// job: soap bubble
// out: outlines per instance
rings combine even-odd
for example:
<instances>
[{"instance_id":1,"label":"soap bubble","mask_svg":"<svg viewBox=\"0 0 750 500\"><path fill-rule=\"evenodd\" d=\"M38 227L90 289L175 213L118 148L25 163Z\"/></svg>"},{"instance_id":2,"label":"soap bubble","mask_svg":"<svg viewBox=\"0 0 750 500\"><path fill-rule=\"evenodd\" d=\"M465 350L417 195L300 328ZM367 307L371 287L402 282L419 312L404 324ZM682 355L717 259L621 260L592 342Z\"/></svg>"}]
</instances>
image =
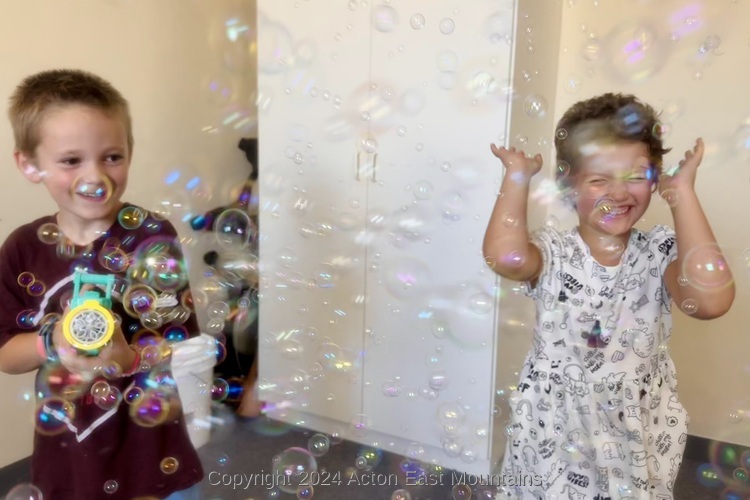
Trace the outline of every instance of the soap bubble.
<instances>
[{"instance_id":1,"label":"soap bubble","mask_svg":"<svg viewBox=\"0 0 750 500\"><path fill-rule=\"evenodd\" d=\"M425 19L424 15L417 13L412 16L410 20L410 25L413 29L417 30L421 30L425 25L426 20Z\"/></svg>"},{"instance_id":2,"label":"soap bubble","mask_svg":"<svg viewBox=\"0 0 750 500\"><path fill-rule=\"evenodd\" d=\"M37 235L40 241L46 244L53 245L57 244L62 238L62 232L57 224L51 223L45 223L40 226L37 231Z\"/></svg>"},{"instance_id":3,"label":"soap bubble","mask_svg":"<svg viewBox=\"0 0 750 500\"><path fill-rule=\"evenodd\" d=\"M609 70L615 77L628 83L636 83L645 81L663 68L667 57L663 43L658 38L657 31L647 24L626 23L615 28L606 38L607 65Z\"/></svg>"},{"instance_id":4,"label":"soap bubble","mask_svg":"<svg viewBox=\"0 0 750 500\"><path fill-rule=\"evenodd\" d=\"M235 209L229 209L222 212L216 219L214 223L214 229L218 243L225 248L237 247L242 248L254 241L257 235L257 227L245 210Z\"/></svg>"},{"instance_id":5,"label":"soap bubble","mask_svg":"<svg viewBox=\"0 0 750 500\"><path fill-rule=\"evenodd\" d=\"M331 444L329 438L323 434L317 433L311 437L308 441L308 449L313 456L320 457L328 453Z\"/></svg>"},{"instance_id":6,"label":"soap bubble","mask_svg":"<svg viewBox=\"0 0 750 500\"><path fill-rule=\"evenodd\" d=\"M407 257L390 261L384 266L385 282L386 289L395 297L404 299L409 298L416 298L425 294L431 284L431 273L429 267L422 261L415 258Z\"/></svg>"},{"instance_id":7,"label":"soap bubble","mask_svg":"<svg viewBox=\"0 0 750 500\"><path fill-rule=\"evenodd\" d=\"M28 483L20 484L15 486L9 491L5 497L5 500L43 500L43 495L40 489L32 484Z\"/></svg>"},{"instance_id":8,"label":"soap bubble","mask_svg":"<svg viewBox=\"0 0 750 500\"><path fill-rule=\"evenodd\" d=\"M445 35L448 35L453 33L455 29L455 23L453 19L449 18L446 18L440 21L439 28L440 32Z\"/></svg>"},{"instance_id":9,"label":"soap bubble","mask_svg":"<svg viewBox=\"0 0 750 500\"><path fill-rule=\"evenodd\" d=\"M285 450L273 457L272 462L273 472L275 477L282 477L284 480L279 480L279 488L286 493L295 494L303 481L309 480L311 474L317 471L317 462L311 453L302 448L297 447L293 447Z\"/></svg>"},{"instance_id":10,"label":"soap bubble","mask_svg":"<svg viewBox=\"0 0 750 500\"><path fill-rule=\"evenodd\" d=\"M541 118L545 116L548 108L547 100L541 94L531 94L524 100L524 110L526 114L532 118Z\"/></svg>"},{"instance_id":11,"label":"soap bubble","mask_svg":"<svg viewBox=\"0 0 750 500\"><path fill-rule=\"evenodd\" d=\"M388 5L381 5L376 7L372 15L372 23L376 30L384 33L388 33L394 30L398 23L398 15L396 10L392 7Z\"/></svg>"},{"instance_id":12,"label":"soap bubble","mask_svg":"<svg viewBox=\"0 0 750 500\"><path fill-rule=\"evenodd\" d=\"M685 256L682 262L682 276L685 276L694 287L704 290L712 290L724 288L732 284L732 278L728 264L719 247L715 244L704 244L690 249Z\"/></svg>"}]
</instances>

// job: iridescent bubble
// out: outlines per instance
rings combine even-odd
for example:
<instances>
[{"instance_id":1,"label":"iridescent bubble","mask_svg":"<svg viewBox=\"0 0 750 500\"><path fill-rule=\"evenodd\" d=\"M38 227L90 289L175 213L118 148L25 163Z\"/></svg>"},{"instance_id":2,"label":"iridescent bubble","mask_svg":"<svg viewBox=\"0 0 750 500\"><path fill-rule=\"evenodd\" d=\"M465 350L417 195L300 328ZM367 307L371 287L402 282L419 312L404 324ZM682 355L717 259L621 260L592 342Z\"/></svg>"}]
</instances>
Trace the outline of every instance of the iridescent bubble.
<instances>
[{"instance_id":1,"label":"iridescent bubble","mask_svg":"<svg viewBox=\"0 0 750 500\"><path fill-rule=\"evenodd\" d=\"M349 430L355 436L360 437L364 437L369 431L371 425L369 419L365 414L359 414L351 419Z\"/></svg>"},{"instance_id":2,"label":"iridescent bubble","mask_svg":"<svg viewBox=\"0 0 750 500\"><path fill-rule=\"evenodd\" d=\"M142 226L148 215L146 211L136 206L127 206L122 208L118 214L118 221L121 226L127 230L135 230Z\"/></svg>"},{"instance_id":3,"label":"iridescent bubble","mask_svg":"<svg viewBox=\"0 0 750 500\"><path fill-rule=\"evenodd\" d=\"M212 401L216 402L220 402L225 400L229 393L229 385L227 381L221 378L216 378L213 382L211 389L211 397Z\"/></svg>"},{"instance_id":4,"label":"iridescent bubble","mask_svg":"<svg viewBox=\"0 0 750 500\"><path fill-rule=\"evenodd\" d=\"M381 463L383 455L381 450L371 447L365 447L359 450L355 464L359 470L368 471L372 470Z\"/></svg>"},{"instance_id":5,"label":"iridescent bubble","mask_svg":"<svg viewBox=\"0 0 750 500\"><path fill-rule=\"evenodd\" d=\"M679 192L675 189L667 188L660 193L663 200L672 208L676 207L679 203Z\"/></svg>"},{"instance_id":6,"label":"iridescent bubble","mask_svg":"<svg viewBox=\"0 0 750 500\"><path fill-rule=\"evenodd\" d=\"M720 248L715 244L705 244L690 249L682 261L682 270L681 275L686 277L694 287L705 290L711 290L720 289L729 286L733 282L728 264Z\"/></svg>"},{"instance_id":7,"label":"iridescent bubble","mask_svg":"<svg viewBox=\"0 0 750 500\"><path fill-rule=\"evenodd\" d=\"M75 413L75 408L73 404L66 400L59 397L50 397L41 401L36 411L35 428L37 432L46 436L52 436L60 434L68 430L67 425L67 421L73 421Z\"/></svg>"},{"instance_id":8,"label":"iridescent bubble","mask_svg":"<svg viewBox=\"0 0 750 500\"><path fill-rule=\"evenodd\" d=\"M74 180L71 185L71 196L79 199L87 203L99 204L104 203L109 200L114 191L111 180L106 175L102 175L96 180L89 180L83 177L79 177Z\"/></svg>"},{"instance_id":9,"label":"iridescent bubble","mask_svg":"<svg viewBox=\"0 0 750 500\"><path fill-rule=\"evenodd\" d=\"M27 293L31 296L38 297L43 295L46 291L46 285L40 281L36 280L26 288Z\"/></svg>"},{"instance_id":10,"label":"iridescent bubble","mask_svg":"<svg viewBox=\"0 0 750 500\"><path fill-rule=\"evenodd\" d=\"M416 30L420 30L425 27L426 20L424 15L418 13L411 16L410 22L410 26Z\"/></svg>"},{"instance_id":11,"label":"iridescent bubble","mask_svg":"<svg viewBox=\"0 0 750 500\"><path fill-rule=\"evenodd\" d=\"M148 428L157 426L163 424L168 418L170 411L169 395L158 388L153 389L149 388L143 393L144 394L129 406L129 413L132 421L137 425Z\"/></svg>"},{"instance_id":12,"label":"iridescent bubble","mask_svg":"<svg viewBox=\"0 0 750 500\"><path fill-rule=\"evenodd\" d=\"M557 128L555 135L558 140L565 140L568 136L568 132L567 130L563 128L559 128L558 130Z\"/></svg>"},{"instance_id":13,"label":"iridescent bubble","mask_svg":"<svg viewBox=\"0 0 750 500\"><path fill-rule=\"evenodd\" d=\"M694 315L698 310L698 302L694 299L686 299L680 304L680 308L686 315Z\"/></svg>"},{"instance_id":14,"label":"iridescent bubble","mask_svg":"<svg viewBox=\"0 0 750 500\"><path fill-rule=\"evenodd\" d=\"M60 229L56 224L52 223L44 223L39 227L37 231L37 235L40 241L46 244L53 245L57 244L62 238L62 233Z\"/></svg>"},{"instance_id":15,"label":"iridescent bubble","mask_svg":"<svg viewBox=\"0 0 750 500\"><path fill-rule=\"evenodd\" d=\"M418 297L424 294L431 285L432 275L429 267L422 261L415 258L407 257L387 262L384 267L384 281L386 289L395 297L405 299Z\"/></svg>"},{"instance_id":16,"label":"iridescent bubble","mask_svg":"<svg viewBox=\"0 0 750 500\"><path fill-rule=\"evenodd\" d=\"M312 455L316 457L320 457L326 454L330 449L331 444L329 438L325 434L317 433L312 436L308 441L308 449Z\"/></svg>"},{"instance_id":17,"label":"iridescent bubble","mask_svg":"<svg viewBox=\"0 0 750 500\"><path fill-rule=\"evenodd\" d=\"M397 397L401 392L401 386L393 380L390 380L383 383L382 388L383 394L389 397Z\"/></svg>"},{"instance_id":18,"label":"iridescent bubble","mask_svg":"<svg viewBox=\"0 0 750 500\"><path fill-rule=\"evenodd\" d=\"M258 71L269 74L277 74L286 71L292 67L295 61L295 55L293 39L287 28L281 24L270 20L261 16L258 23L257 36L257 43L253 44L257 51L257 61Z\"/></svg>"},{"instance_id":19,"label":"iridescent bubble","mask_svg":"<svg viewBox=\"0 0 750 500\"><path fill-rule=\"evenodd\" d=\"M314 497L314 486L308 484L306 485L301 485L297 488L296 495L298 500L304 500L309 499Z\"/></svg>"},{"instance_id":20,"label":"iridescent bubble","mask_svg":"<svg viewBox=\"0 0 750 500\"><path fill-rule=\"evenodd\" d=\"M722 475L721 471L717 465L705 463L698 466L696 472L698 482L702 485L708 488L720 488L723 484Z\"/></svg>"},{"instance_id":21,"label":"iridescent bubble","mask_svg":"<svg viewBox=\"0 0 750 500\"><path fill-rule=\"evenodd\" d=\"M437 417L438 415L438 420L442 426L461 426L466 420L466 413L462 405L456 402L447 402L441 404L438 408Z\"/></svg>"},{"instance_id":22,"label":"iridescent bubble","mask_svg":"<svg viewBox=\"0 0 750 500\"><path fill-rule=\"evenodd\" d=\"M391 496L391 500L410 500L412 499L411 495L409 491L405 489L399 489L395 491L394 491Z\"/></svg>"},{"instance_id":23,"label":"iridescent bubble","mask_svg":"<svg viewBox=\"0 0 750 500\"><path fill-rule=\"evenodd\" d=\"M489 294L483 292L479 292L472 295L469 299L469 309L475 313L481 315L490 313L493 310L495 301L493 299Z\"/></svg>"},{"instance_id":24,"label":"iridescent bubble","mask_svg":"<svg viewBox=\"0 0 750 500\"><path fill-rule=\"evenodd\" d=\"M119 484L114 480L108 480L104 483L103 488L103 490L105 493L110 495L116 493L119 487Z\"/></svg>"},{"instance_id":25,"label":"iridescent bubble","mask_svg":"<svg viewBox=\"0 0 750 500\"><path fill-rule=\"evenodd\" d=\"M223 75L218 74L216 75L208 75L204 77L203 82L204 95L209 103L214 106L222 108L226 106L231 102L235 93L233 84L230 78Z\"/></svg>"},{"instance_id":26,"label":"iridescent bubble","mask_svg":"<svg viewBox=\"0 0 750 500\"><path fill-rule=\"evenodd\" d=\"M40 489L31 483L24 483L14 486L6 495L4 500L43 500L43 495Z\"/></svg>"},{"instance_id":27,"label":"iridescent bubble","mask_svg":"<svg viewBox=\"0 0 750 500\"><path fill-rule=\"evenodd\" d=\"M136 280L159 291L166 291L175 292L181 289L187 284L188 276L188 270L178 241L174 238L161 236L154 236L142 242L135 251L130 268L130 275Z\"/></svg>"},{"instance_id":28,"label":"iridescent bubble","mask_svg":"<svg viewBox=\"0 0 750 500\"><path fill-rule=\"evenodd\" d=\"M440 21L439 25L439 29L441 33L445 35L449 35L453 33L455 29L455 23L453 19L449 18L445 18Z\"/></svg>"},{"instance_id":29,"label":"iridescent bubble","mask_svg":"<svg viewBox=\"0 0 750 500\"><path fill-rule=\"evenodd\" d=\"M30 272L21 272L17 278L17 282L21 287L26 288L32 284L35 280L35 276Z\"/></svg>"},{"instance_id":30,"label":"iridescent bubble","mask_svg":"<svg viewBox=\"0 0 750 500\"><path fill-rule=\"evenodd\" d=\"M143 389L137 386L133 386L126 390L123 396L123 400L128 404L132 404L142 397L144 393Z\"/></svg>"},{"instance_id":31,"label":"iridescent bubble","mask_svg":"<svg viewBox=\"0 0 750 500\"><path fill-rule=\"evenodd\" d=\"M245 211L238 209L228 209L221 213L214 222L214 231L216 235L217 241L222 247L238 247L243 248L256 239L257 233L257 227L250 217Z\"/></svg>"},{"instance_id":32,"label":"iridescent bubble","mask_svg":"<svg viewBox=\"0 0 750 500\"><path fill-rule=\"evenodd\" d=\"M160 464L160 470L165 474L170 475L178 471L179 466L179 462L176 458L172 457L165 457Z\"/></svg>"},{"instance_id":33,"label":"iridescent bubble","mask_svg":"<svg viewBox=\"0 0 750 500\"><path fill-rule=\"evenodd\" d=\"M206 312L210 318L218 318L225 319L230 315L231 309L228 303L220 301L210 303L208 307Z\"/></svg>"},{"instance_id":34,"label":"iridescent bubble","mask_svg":"<svg viewBox=\"0 0 750 500\"><path fill-rule=\"evenodd\" d=\"M302 482L309 482L310 475L317 471L317 463L315 457L307 450L297 447L293 447L285 450L273 457L272 462L273 473L275 477L283 477L284 481L280 481L279 488L286 493L295 495Z\"/></svg>"},{"instance_id":35,"label":"iridescent bubble","mask_svg":"<svg viewBox=\"0 0 750 500\"><path fill-rule=\"evenodd\" d=\"M656 29L648 25L629 22L615 28L605 39L607 68L614 77L629 83L643 82L661 70L665 65L667 54L663 41L659 40Z\"/></svg>"},{"instance_id":36,"label":"iridescent bubble","mask_svg":"<svg viewBox=\"0 0 750 500\"><path fill-rule=\"evenodd\" d=\"M604 48L603 44L599 39L595 38L588 38L585 42L583 46L582 52L583 56L587 61L594 62L599 60L603 57L604 53Z\"/></svg>"},{"instance_id":37,"label":"iridescent bubble","mask_svg":"<svg viewBox=\"0 0 750 500\"><path fill-rule=\"evenodd\" d=\"M524 110L527 115L534 119L545 117L548 107L546 99L541 94L531 94L524 100Z\"/></svg>"},{"instance_id":38,"label":"iridescent bubble","mask_svg":"<svg viewBox=\"0 0 750 500\"><path fill-rule=\"evenodd\" d=\"M445 389L448 385L448 380L446 374L444 370L437 370L430 373L428 384L431 389L438 391Z\"/></svg>"},{"instance_id":39,"label":"iridescent bubble","mask_svg":"<svg viewBox=\"0 0 750 500\"><path fill-rule=\"evenodd\" d=\"M156 307L157 294L152 288L146 285L134 285L129 287L123 294L122 299L122 303L126 312L131 316L138 319L143 314L150 311L153 311Z\"/></svg>"},{"instance_id":40,"label":"iridescent bubble","mask_svg":"<svg viewBox=\"0 0 750 500\"><path fill-rule=\"evenodd\" d=\"M372 19L373 27L378 31L385 33L393 31L398 24L398 15L396 9L388 5L380 5L373 10Z\"/></svg>"},{"instance_id":41,"label":"iridescent bubble","mask_svg":"<svg viewBox=\"0 0 750 500\"><path fill-rule=\"evenodd\" d=\"M452 500L469 500L472 496L472 491L470 486L464 483L460 483L453 486L452 493Z\"/></svg>"},{"instance_id":42,"label":"iridescent bubble","mask_svg":"<svg viewBox=\"0 0 750 500\"><path fill-rule=\"evenodd\" d=\"M130 259L127 253L120 248L114 247L108 247L106 248L102 248L98 255L98 262L106 269L114 273L122 273L127 269L130 263Z\"/></svg>"},{"instance_id":43,"label":"iridescent bubble","mask_svg":"<svg viewBox=\"0 0 750 500\"><path fill-rule=\"evenodd\" d=\"M572 94L577 93L581 88L583 80L580 76L576 75L570 75L563 81L563 88L567 93Z\"/></svg>"},{"instance_id":44,"label":"iridescent bubble","mask_svg":"<svg viewBox=\"0 0 750 500\"><path fill-rule=\"evenodd\" d=\"M19 312L16 317L16 324L22 329L31 329L36 326L34 320L36 316L36 311L30 309L26 309Z\"/></svg>"}]
</instances>

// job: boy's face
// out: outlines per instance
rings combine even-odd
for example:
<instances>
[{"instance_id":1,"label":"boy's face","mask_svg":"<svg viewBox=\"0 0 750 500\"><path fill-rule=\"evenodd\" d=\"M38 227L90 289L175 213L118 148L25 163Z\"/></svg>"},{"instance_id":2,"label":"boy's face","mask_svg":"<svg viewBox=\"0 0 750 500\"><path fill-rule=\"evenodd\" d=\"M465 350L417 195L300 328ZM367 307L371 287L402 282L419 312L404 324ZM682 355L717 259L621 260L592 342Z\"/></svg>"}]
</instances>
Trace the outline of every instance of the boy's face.
<instances>
[{"instance_id":1,"label":"boy's face","mask_svg":"<svg viewBox=\"0 0 750 500\"><path fill-rule=\"evenodd\" d=\"M648 146L643 143L620 142L606 145L586 145L589 149L582 152L582 158L578 164L573 186L576 193L575 202L581 225L586 225L596 233L617 236L628 233L646 211L650 203L654 181L649 156Z\"/></svg>"},{"instance_id":2,"label":"boy's face","mask_svg":"<svg viewBox=\"0 0 750 500\"><path fill-rule=\"evenodd\" d=\"M39 134L40 141L32 158L21 152L16 152L16 161L19 168L30 181L43 183L60 209L60 215L68 220L83 223L111 220L120 208L120 199L126 187L130 162L125 123L115 114L109 114L89 106L72 104L47 111L40 125Z\"/></svg>"}]
</instances>

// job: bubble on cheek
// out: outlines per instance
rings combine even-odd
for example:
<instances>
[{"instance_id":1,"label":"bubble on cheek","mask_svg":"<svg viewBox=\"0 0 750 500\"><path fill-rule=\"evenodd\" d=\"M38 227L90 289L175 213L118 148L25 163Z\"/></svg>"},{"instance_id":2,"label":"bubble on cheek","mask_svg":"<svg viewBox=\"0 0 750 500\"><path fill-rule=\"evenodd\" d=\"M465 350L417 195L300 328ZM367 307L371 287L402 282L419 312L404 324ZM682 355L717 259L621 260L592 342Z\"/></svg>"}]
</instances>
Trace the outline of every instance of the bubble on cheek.
<instances>
[{"instance_id":1,"label":"bubble on cheek","mask_svg":"<svg viewBox=\"0 0 750 500\"><path fill-rule=\"evenodd\" d=\"M112 195L114 190L111 180L107 176L103 176L99 179L94 181L79 177L75 179L71 186L71 195L86 200L99 203L108 201Z\"/></svg>"}]
</instances>

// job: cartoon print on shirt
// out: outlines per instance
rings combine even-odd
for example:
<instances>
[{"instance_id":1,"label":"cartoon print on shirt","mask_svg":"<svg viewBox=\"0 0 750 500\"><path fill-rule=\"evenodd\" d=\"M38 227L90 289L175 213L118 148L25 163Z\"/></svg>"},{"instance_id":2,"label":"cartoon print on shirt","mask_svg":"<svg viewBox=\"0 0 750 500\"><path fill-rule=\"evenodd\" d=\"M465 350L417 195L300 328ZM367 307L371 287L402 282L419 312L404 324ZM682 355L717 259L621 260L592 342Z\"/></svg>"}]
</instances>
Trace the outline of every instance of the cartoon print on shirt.
<instances>
[{"instance_id":1,"label":"cartoon print on shirt","mask_svg":"<svg viewBox=\"0 0 750 500\"><path fill-rule=\"evenodd\" d=\"M663 268L677 256L671 230L665 226L657 226L648 233L634 229L618 268L602 266L595 261L574 228L563 233L547 226L534 237L548 263L534 288L525 291L537 304L537 317L531 349L520 375L518 391L523 395L510 414L514 435L508 440L502 473L543 473L541 488L517 488L507 494L525 498L548 497L604 500L613 497L608 490L624 483L647 492L652 497L673 500L674 478L660 480L658 475L679 466L684 448L688 417L676 395L675 368L665 346L672 332L671 309L664 306ZM598 320L601 338L610 335L611 342L589 343L582 333L595 333Z\"/></svg>"}]
</instances>

